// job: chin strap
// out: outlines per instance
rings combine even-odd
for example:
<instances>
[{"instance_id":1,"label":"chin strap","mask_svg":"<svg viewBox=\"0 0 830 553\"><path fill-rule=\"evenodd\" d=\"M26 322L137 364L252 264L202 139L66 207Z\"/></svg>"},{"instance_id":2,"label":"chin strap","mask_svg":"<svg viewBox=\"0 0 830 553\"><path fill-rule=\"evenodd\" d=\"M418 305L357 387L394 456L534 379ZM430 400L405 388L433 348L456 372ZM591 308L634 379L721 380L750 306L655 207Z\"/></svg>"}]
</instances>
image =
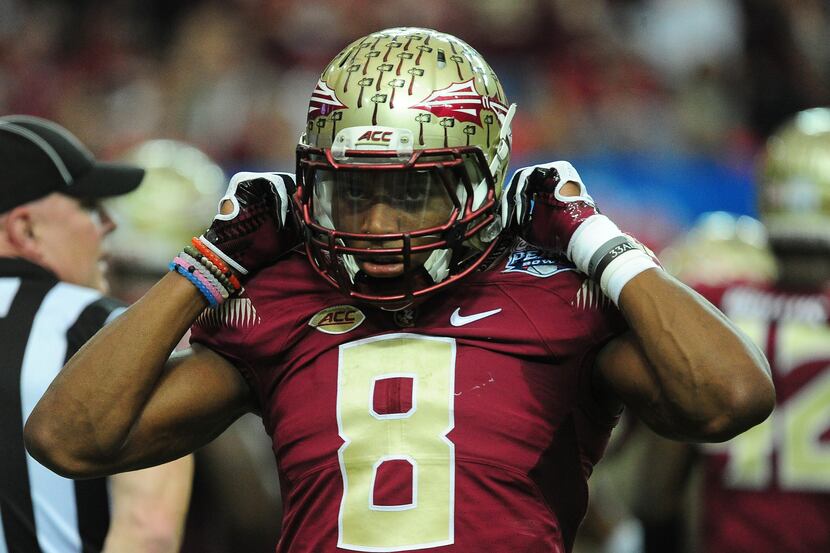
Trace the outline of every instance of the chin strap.
<instances>
[{"instance_id":1,"label":"chin strap","mask_svg":"<svg viewBox=\"0 0 830 553\"><path fill-rule=\"evenodd\" d=\"M506 168L507 163L509 159L510 147L512 139L512 131L511 126L513 117L515 116L517 105L512 103L503 119L501 129L499 135L499 144L489 165L489 169L494 178L498 178L496 173L500 173L502 169Z\"/></svg>"},{"instance_id":2,"label":"chin strap","mask_svg":"<svg viewBox=\"0 0 830 553\"><path fill-rule=\"evenodd\" d=\"M516 112L516 104L511 104L502 121L502 125L498 139L498 145L488 168L495 181L503 180L502 172L506 170L509 157L512 138L511 124ZM452 253L449 248L433 251L423 266L437 284L449 276ZM479 233L482 241L489 242L498 237L500 233L506 226L509 216L507 212L506 195L502 192L502 205L499 214L491 225ZM487 187L485 178L473 189L474 198L472 209L477 209L485 200ZM462 206L466 201L466 190L460 185L457 194Z\"/></svg>"},{"instance_id":3,"label":"chin strap","mask_svg":"<svg viewBox=\"0 0 830 553\"><path fill-rule=\"evenodd\" d=\"M424 264L424 268L435 283L440 283L449 276L449 269L451 257L451 251L448 249L440 249L432 252L425 262Z\"/></svg>"}]
</instances>

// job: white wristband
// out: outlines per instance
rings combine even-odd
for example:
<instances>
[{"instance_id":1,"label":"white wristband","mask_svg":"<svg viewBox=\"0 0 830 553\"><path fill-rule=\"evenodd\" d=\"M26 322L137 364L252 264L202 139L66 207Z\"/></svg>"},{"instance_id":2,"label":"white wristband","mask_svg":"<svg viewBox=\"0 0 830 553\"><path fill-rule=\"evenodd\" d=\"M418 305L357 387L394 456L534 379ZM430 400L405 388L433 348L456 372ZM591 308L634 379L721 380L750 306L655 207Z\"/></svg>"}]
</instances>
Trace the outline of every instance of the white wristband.
<instances>
[{"instance_id":1,"label":"white wristband","mask_svg":"<svg viewBox=\"0 0 830 553\"><path fill-rule=\"evenodd\" d=\"M601 214L595 214L588 218L576 229L569 242L567 250L567 255L580 271L590 276L589 265L592 258L598 249L610 240L623 235L622 231L607 217Z\"/></svg>"},{"instance_id":2,"label":"white wristband","mask_svg":"<svg viewBox=\"0 0 830 553\"><path fill-rule=\"evenodd\" d=\"M620 295L624 286L643 271L652 268L659 268L659 266L649 255L639 249L626 252L610 263L601 275L600 283L600 287L604 294L612 300L618 306Z\"/></svg>"},{"instance_id":3,"label":"white wristband","mask_svg":"<svg viewBox=\"0 0 830 553\"><path fill-rule=\"evenodd\" d=\"M599 285L604 294L617 304L623 287L638 274L650 268L659 268L658 264L638 246L632 246L632 239L626 235L609 219L604 215L596 214L585 220L575 231L568 245L567 254L580 271L594 278L595 266L599 260L594 257L604 257L599 250L613 241L626 242L623 248L618 248L614 258L605 258L607 264L601 271Z\"/></svg>"}]
</instances>

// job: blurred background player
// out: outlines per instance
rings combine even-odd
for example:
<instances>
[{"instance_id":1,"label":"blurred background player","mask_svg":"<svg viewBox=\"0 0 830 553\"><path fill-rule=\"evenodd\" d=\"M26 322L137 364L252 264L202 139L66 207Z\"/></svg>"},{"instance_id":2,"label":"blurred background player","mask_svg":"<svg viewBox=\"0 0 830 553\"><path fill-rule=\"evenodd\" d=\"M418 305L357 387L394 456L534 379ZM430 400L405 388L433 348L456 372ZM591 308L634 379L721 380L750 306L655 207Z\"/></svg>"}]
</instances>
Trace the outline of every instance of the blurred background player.
<instances>
[{"instance_id":1,"label":"blurred background player","mask_svg":"<svg viewBox=\"0 0 830 553\"><path fill-rule=\"evenodd\" d=\"M198 148L178 140L156 139L142 142L118 156L122 161L144 168L145 177L141 187L128 194L106 200L105 206L121 230L107 237L111 260L112 286L113 295L130 302L141 296L167 269L167 253L173 244L180 244L183 236L188 237L203 225L204 218L213 214L225 184L224 171Z\"/></svg>"},{"instance_id":2,"label":"blurred background player","mask_svg":"<svg viewBox=\"0 0 830 553\"><path fill-rule=\"evenodd\" d=\"M772 367L778 404L771 418L747 433L725 443L708 445L696 452L684 445L653 438L648 458L661 461L641 468L642 495L638 507L646 523L649 551L686 550L710 553L735 552L810 552L830 550L830 108L817 108L799 112L770 137L759 167L760 211L776 266L770 267L767 251L759 246L760 229L745 220L716 215L685 240L691 245L714 224L732 235L730 254L719 263L708 260L711 242L698 241L695 252L676 266L681 276L713 301L764 349ZM697 455L700 471L689 509L678 503L692 469L692 455ZM683 540L683 520L691 514L696 532Z\"/></svg>"},{"instance_id":3,"label":"blurred background player","mask_svg":"<svg viewBox=\"0 0 830 553\"><path fill-rule=\"evenodd\" d=\"M628 553L680 551L697 518L699 505L686 493L693 459L686 457L687 445L657 439L650 430L625 413L611 440L605 457L590 481L591 495L590 506L574 549L578 553ZM776 278L776 262L769 248L766 230L761 222L751 216L719 211L702 214L689 231L661 251L659 258L665 269L685 282L708 287L739 283L767 284Z\"/></svg>"},{"instance_id":4,"label":"blurred background player","mask_svg":"<svg viewBox=\"0 0 830 553\"><path fill-rule=\"evenodd\" d=\"M33 407L65 362L101 327L124 311L121 303L105 296L106 284L103 239L117 227L99 201L103 198L126 193L140 185L144 172L135 166L100 163L69 131L46 119L12 115L0 117L0 324L0 523L0 550L4 553L57 553L105 551L109 553L146 552L172 553L180 547L193 470L191 456L151 469L115 475L108 480L96 479L72 482L48 470L25 453L21 430Z\"/></svg>"},{"instance_id":5,"label":"blurred background player","mask_svg":"<svg viewBox=\"0 0 830 553\"><path fill-rule=\"evenodd\" d=\"M712 286L738 282L747 283L766 283L775 280L777 272L775 259L769 248L767 232L760 220L748 215L739 215L722 211L703 213L690 230L659 253L661 261L668 271L690 284Z\"/></svg>"},{"instance_id":6,"label":"blurred background player","mask_svg":"<svg viewBox=\"0 0 830 553\"><path fill-rule=\"evenodd\" d=\"M119 227L119 232L108 236L112 295L131 303L138 299L168 270L169 254L194 235L202 232L205 222L213 216L226 184L224 171L200 149L178 140L154 139L137 144L120 156L122 160L145 169L145 176L141 187L130 193L106 200L106 208ZM193 494L186 537L182 550L207 553L237 550L254 553L271 551L279 536L279 527L273 523L280 518L281 507L278 482L269 440L263 435L260 418L250 414L242 417L215 440L197 451Z\"/></svg>"}]
</instances>

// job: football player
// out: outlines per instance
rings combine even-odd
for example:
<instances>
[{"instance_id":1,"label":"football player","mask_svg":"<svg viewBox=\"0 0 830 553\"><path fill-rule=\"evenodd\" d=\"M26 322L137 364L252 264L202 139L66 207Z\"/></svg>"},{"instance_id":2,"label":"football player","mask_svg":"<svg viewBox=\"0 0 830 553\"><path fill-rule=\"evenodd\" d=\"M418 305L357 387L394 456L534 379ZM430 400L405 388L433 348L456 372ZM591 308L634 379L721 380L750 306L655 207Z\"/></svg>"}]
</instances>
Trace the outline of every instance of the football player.
<instances>
[{"instance_id":1,"label":"football player","mask_svg":"<svg viewBox=\"0 0 830 553\"><path fill-rule=\"evenodd\" d=\"M735 552L810 552L830 550L830 305L830 108L815 108L798 113L770 137L759 167L760 211L778 271L770 272L766 263L745 264L743 278L727 283L702 282L693 271L686 280L715 303L766 351L773 372L778 408L769 420L723 444L711 444L697 451L702 480L696 495L701 507L697 531L691 538L706 553ZM663 459L674 458L667 464L664 476L649 481L657 494L666 494L668 487L677 489L684 482L677 474L695 452L679 444L655 441L651 446ZM645 516L660 520L660 513L646 512ZM748 267L754 268L756 275L745 274Z\"/></svg>"},{"instance_id":2,"label":"football player","mask_svg":"<svg viewBox=\"0 0 830 553\"><path fill-rule=\"evenodd\" d=\"M308 124L297 148L297 173L241 173L233 177L212 226L174 259L170 273L69 363L27 423L27 440L31 453L56 470L76 477L134 469L172 459L209 441L243 413L257 411L274 443L285 508L278 551L569 551L585 509L588 479L624 404L660 433L685 440L725 440L757 424L771 412L774 394L763 355L709 304L665 273L648 253L597 210L576 170L567 161L523 168L504 186L511 141L510 124L514 111L493 71L477 52L456 37L426 29L398 28L374 33L349 44L324 71L309 101ZM193 325L192 349L169 358L173 345Z\"/></svg>"}]
</instances>

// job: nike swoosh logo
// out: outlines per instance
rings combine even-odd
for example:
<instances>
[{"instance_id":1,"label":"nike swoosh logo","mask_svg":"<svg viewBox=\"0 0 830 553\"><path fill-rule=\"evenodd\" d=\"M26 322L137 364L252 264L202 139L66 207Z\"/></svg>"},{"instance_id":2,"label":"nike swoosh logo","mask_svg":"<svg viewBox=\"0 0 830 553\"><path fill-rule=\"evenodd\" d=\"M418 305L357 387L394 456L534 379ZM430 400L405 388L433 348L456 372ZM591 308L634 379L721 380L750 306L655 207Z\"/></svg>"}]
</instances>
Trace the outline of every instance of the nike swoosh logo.
<instances>
[{"instance_id":1,"label":"nike swoosh logo","mask_svg":"<svg viewBox=\"0 0 830 553\"><path fill-rule=\"evenodd\" d=\"M451 325L457 327L463 326L496 314L497 314L503 310L500 308L471 315L463 316L460 313L460 308L458 308L451 314L450 321Z\"/></svg>"}]
</instances>

